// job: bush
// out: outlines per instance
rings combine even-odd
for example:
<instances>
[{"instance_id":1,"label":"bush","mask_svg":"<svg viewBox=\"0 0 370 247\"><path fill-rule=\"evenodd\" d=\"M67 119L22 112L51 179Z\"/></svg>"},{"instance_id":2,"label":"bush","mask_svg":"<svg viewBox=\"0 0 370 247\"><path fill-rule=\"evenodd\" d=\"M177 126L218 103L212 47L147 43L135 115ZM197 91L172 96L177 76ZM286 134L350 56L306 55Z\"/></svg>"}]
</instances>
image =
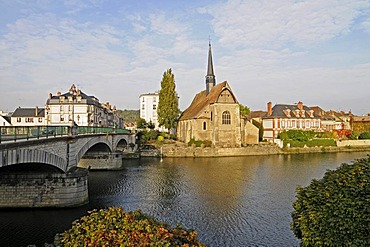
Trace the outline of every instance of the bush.
<instances>
[{"instance_id":1,"label":"bush","mask_svg":"<svg viewBox=\"0 0 370 247\"><path fill-rule=\"evenodd\" d=\"M334 139L314 139L307 141L301 142L303 141L297 141L288 139L284 141L284 145L285 147L287 143L290 143L290 146L293 147L302 147L306 146L308 147L327 146L336 146L336 143Z\"/></svg>"},{"instance_id":2,"label":"bush","mask_svg":"<svg viewBox=\"0 0 370 247\"><path fill-rule=\"evenodd\" d=\"M63 246L67 247L72 246L206 246L197 240L197 233L192 230L187 230L179 225L173 228L150 217L144 214L139 210L132 212L125 212L121 207L116 208L110 208L106 210L94 210L90 212L88 216L84 216L72 223L72 228L56 236L54 244L57 246Z\"/></svg>"},{"instance_id":3,"label":"bush","mask_svg":"<svg viewBox=\"0 0 370 247\"><path fill-rule=\"evenodd\" d=\"M349 139L353 140L357 140L360 134L359 132L355 131L354 131L349 135Z\"/></svg>"},{"instance_id":4,"label":"bush","mask_svg":"<svg viewBox=\"0 0 370 247\"><path fill-rule=\"evenodd\" d=\"M313 131L292 130L291 130L287 130L280 133L280 135L279 135L281 140L285 140L290 139L294 141L302 141L300 142L307 141L315 137L316 133Z\"/></svg>"},{"instance_id":5,"label":"bush","mask_svg":"<svg viewBox=\"0 0 370 247\"><path fill-rule=\"evenodd\" d=\"M212 146L212 142L208 140L204 140L204 141L192 139L188 142L188 146L192 146L193 144L197 147L201 147L202 143L205 147L210 147Z\"/></svg>"},{"instance_id":6,"label":"bush","mask_svg":"<svg viewBox=\"0 0 370 247\"><path fill-rule=\"evenodd\" d=\"M358 137L358 139L370 139L370 132L362 132Z\"/></svg>"},{"instance_id":7,"label":"bush","mask_svg":"<svg viewBox=\"0 0 370 247\"><path fill-rule=\"evenodd\" d=\"M369 232L370 218L369 219L370 211L370 155L366 158L356 160L352 165L342 164L341 167L333 171L327 171L322 180L313 180L309 186L297 188L296 200L293 204L294 211L292 214L293 221L291 226L295 236L302 240L301 246L370 246L370 236Z\"/></svg>"}]
</instances>

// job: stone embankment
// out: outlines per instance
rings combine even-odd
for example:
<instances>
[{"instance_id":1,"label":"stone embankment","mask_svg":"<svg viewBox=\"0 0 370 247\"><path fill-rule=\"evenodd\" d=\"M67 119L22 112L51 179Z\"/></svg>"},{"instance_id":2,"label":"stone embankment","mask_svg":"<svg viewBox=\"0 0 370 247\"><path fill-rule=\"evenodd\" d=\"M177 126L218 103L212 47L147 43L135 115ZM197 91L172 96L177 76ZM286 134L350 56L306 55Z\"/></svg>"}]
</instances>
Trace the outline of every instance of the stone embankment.
<instances>
[{"instance_id":1,"label":"stone embankment","mask_svg":"<svg viewBox=\"0 0 370 247\"><path fill-rule=\"evenodd\" d=\"M293 148L280 148L274 144L265 143L256 145L252 145L244 147L234 148L231 147L227 148L196 147L192 146L188 146L184 144L180 143L174 144L166 144L162 146L162 153L163 157L216 157L239 156L266 155L287 154L312 153L340 152L370 151L370 146L360 146L328 147L315 147Z\"/></svg>"}]
</instances>

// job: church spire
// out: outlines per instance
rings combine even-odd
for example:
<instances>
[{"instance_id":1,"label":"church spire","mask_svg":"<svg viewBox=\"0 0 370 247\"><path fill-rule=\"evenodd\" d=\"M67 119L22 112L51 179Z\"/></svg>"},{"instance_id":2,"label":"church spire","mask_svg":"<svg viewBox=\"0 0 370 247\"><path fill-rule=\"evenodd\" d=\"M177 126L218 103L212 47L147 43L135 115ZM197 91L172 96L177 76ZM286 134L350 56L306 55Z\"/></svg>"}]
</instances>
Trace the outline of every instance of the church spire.
<instances>
[{"instance_id":1,"label":"church spire","mask_svg":"<svg viewBox=\"0 0 370 247\"><path fill-rule=\"evenodd\" d=\"M208 95L211 90L214 85L215 87L216 82L213 67L212 57L211 44L209 40L209 46L208 61L208 65L206 79L206 95Z\"/></svg>"}]
</instances>

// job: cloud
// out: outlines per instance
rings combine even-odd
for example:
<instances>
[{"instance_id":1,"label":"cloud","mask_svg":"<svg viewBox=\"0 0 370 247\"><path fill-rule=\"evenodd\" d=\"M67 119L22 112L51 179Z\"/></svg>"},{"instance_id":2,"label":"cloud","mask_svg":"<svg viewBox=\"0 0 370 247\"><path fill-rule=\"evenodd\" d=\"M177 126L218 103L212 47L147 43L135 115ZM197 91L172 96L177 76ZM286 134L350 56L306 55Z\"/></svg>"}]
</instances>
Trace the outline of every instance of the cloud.
<instances>
[{"instance_id":1,"label":"cloud","mask_svg":"<svg viewBox=\"0 0 370 247\"><path fill-rule=\"evenodd\" d=\"M362 14L361 10L370 6L369 2L365 0L361 1L343 1L331 0L323 1L319 0L299 1L284 0L280 1L255 0L251 1L234 0L230 0L225 3L218 4L205 9L199 9L200 13L207 13L213 16L212 26L222 45L229 48L262 47L284 47L288 44L292 43L298 46L304 46L329 40L335 37L349 33L354 20Z\"/></svg>"}]
</instances>

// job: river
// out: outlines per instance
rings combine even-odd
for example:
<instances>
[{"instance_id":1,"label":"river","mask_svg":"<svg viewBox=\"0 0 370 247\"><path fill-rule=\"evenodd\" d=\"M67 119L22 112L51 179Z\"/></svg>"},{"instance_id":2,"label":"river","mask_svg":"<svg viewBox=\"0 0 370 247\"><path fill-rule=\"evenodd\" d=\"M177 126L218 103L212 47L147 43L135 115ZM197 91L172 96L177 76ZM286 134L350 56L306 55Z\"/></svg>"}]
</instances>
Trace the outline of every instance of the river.
<instances>
[{"instance_id":1,"label":"river","mask_svg":"<svg viewBox=\"0 0 370 247\"><path fill-rule=\"evenodd\" d=\"M72 222L93 208L106 208L112 206L122 206L129 211L139 209L161 221L174 225L179 221L187 228L196 230L201 241L211 246L299 246L300 241L295 237L290 229L292 206L297 185L307 186L312 179L321 179L327 169L335 169L342 163L351 163L354 159L366 157L366 152L355 152L351 153L328 153L260 156L213 158L165 158L162 162L158 159L150 158L135 160L124 160L125 169L118 171L91 171L89 179L89 204L78 208L56 209L0 209L0 246L26 246L31 243L41 247L45 242L52 243L55 234L71 227Z\"/></svg>"}]
</instances>

